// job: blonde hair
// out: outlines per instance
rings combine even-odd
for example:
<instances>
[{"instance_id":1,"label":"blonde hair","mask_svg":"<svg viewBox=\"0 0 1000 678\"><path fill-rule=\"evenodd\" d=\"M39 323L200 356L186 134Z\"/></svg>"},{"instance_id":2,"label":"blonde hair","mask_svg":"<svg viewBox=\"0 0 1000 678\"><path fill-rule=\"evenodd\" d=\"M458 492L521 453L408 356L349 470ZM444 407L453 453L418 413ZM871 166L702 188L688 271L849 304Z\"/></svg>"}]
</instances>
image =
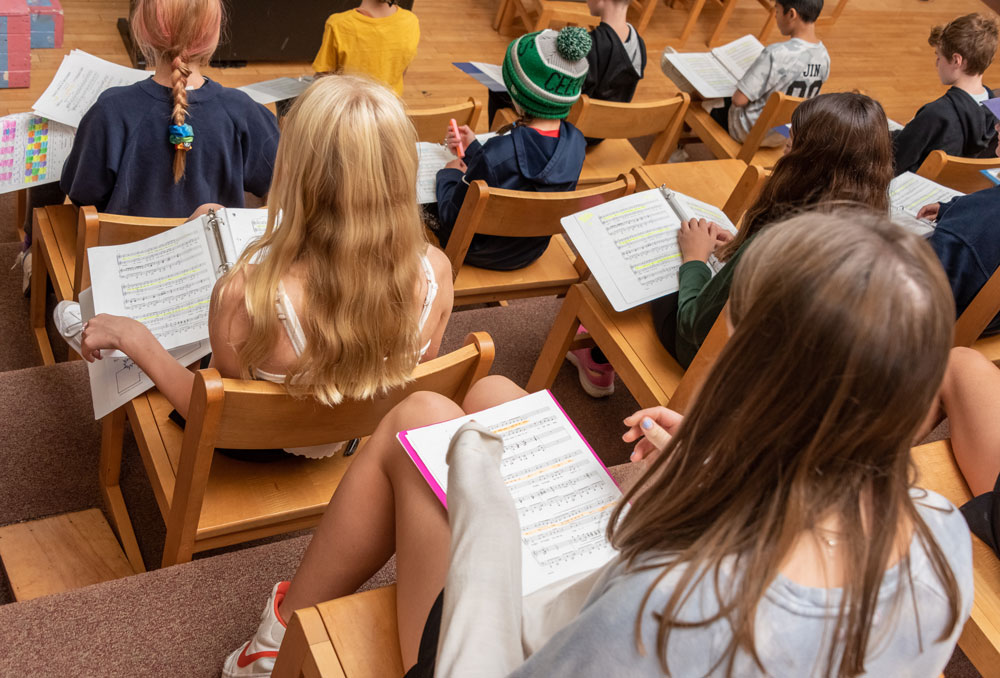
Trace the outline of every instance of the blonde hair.
<instances>
[{"instance_id":1,"label":"blonde hair","mask_svg":"<svg viewBox=\"0 0 1000 678\"><path fill-rule=\"evenodd\" d=\"M845 565L843 591L831 631L825 671L813 675L846 677L864 674L883 580L892 558L899 554L902 577L895 595L911 591L909 551L900 554L900 526L910 524L939 582L949 615L938 639L948 638L960 620L960 596L954 572L909 495L915 475L909 449L943 379L953 332L954 301L941 265L926 242L890 222L887 217L860 210L805 214L770 227L751 242L736 269L729 305L734 332L678 431L617 508L608 529L611 540L630 564L643 570L642 556L662 554L668 563L648 590L635 624L638 635L651 593L669 574L676 582L663 610L656 610L658 655L668 676L667 648L673 629L702 628L721 620L732 633L728 645L719 645L710 674L733 676L737 653L745 653L766 673L756 649L756 617L759 606L799 536L830 516L839 517ZM682 611L701 582L714 585L720 608L705 619L694 619ZM730 586L722 575L731 557L738 564Z\"/></svg>"},{"instance_id":2,"label":"blonde hair","mask_svg":"<svg viewBox=\"0 0 1000 678\"><path fill-rule=\"evenodd\" d=\"M173 104L171 119L174 125L184 125L187 119L188 102L186 90L188 77L192 74L188 64L206 65L217 48L223 19L223 9L220 0L137 0L131 18L131 26L140 48L149 61L155 65L162 63L170 63L172 67L171 75ZM187 148L178 147L175 152L173 167L174 182L178 183L185 173Z\"/></svg>"},{"instance_id":3,"label":"blonde hair","mask_svg":"<svg viewBox=\"0 0 1000 678\"><path fill-rule=\"evenodd\" d=\"M398 98L388 89L364 77L342 75L319 78L297 101L286 118L278 146L265 235L246 250L223 283L228 285L237 273L245 275L245 301L250 327L247 341L236 349L243 379L270 356L282 330L273 305L279 281L295 262L305 264L304 317L305 350L287 373L286 385L293 394L312 396L330 406L345 398L368 399L408 382L419 359L419 309L414 301L416 281L420 279L421 260L427 245L416 197L417 150L415 130Z\"/></svg>"}]
</instances>

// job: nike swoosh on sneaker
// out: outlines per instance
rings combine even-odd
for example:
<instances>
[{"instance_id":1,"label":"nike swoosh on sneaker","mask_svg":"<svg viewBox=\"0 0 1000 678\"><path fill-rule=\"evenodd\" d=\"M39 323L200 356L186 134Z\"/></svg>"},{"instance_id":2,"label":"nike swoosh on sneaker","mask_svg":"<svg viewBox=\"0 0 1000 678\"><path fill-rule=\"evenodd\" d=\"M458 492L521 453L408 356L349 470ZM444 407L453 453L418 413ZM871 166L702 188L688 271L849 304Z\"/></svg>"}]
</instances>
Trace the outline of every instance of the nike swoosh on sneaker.
<instances>
[{"instance_id":1,"label":"nike swoosh on sneaker","mask_svg":"<svg viewBox=\"0 0 1000 678\"><path fill-rule=\"evenodd\" d=\"M254 662L260 659L277 657L278 653L277 651L264 651L253 653L248 655L247 652L251 643L249 641L244 647L237 659L237 666L240 668L245 668Z\"/></svg>"}]
</instances>

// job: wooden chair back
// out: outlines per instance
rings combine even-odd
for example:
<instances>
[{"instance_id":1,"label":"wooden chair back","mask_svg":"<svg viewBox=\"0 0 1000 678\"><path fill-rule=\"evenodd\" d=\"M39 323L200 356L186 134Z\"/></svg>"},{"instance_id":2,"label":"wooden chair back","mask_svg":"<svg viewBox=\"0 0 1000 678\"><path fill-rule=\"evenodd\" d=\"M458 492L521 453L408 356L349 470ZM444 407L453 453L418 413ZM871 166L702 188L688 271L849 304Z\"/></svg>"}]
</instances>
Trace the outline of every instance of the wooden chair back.
<instances>
[{"instance_id":1,"label":"wooden chair back","mask_svg":"<svg viewBox=\"0 0 1000 678\"><path fill-rule=\"evenodd\" d=\"M94 206L85 206L80 209L78 219L76 265L74 285L75 295L78 299L79 292L90 287L90 275L87 251L90 247L120 245L138 241L158 234L184 223L188 220L181 218L149 218L103 213L98 213Z\"/></svg>"},{"instance_id":2,"label":"wooden chair back","mask_svg":"<svg viewBox=\"0 0 1000 678\"><path fill-rule=\"evenodd\" d=\"M773 92L769 98L760 116L741 147L738 157L749 164L773 128L789 123L795 110L806 99L798 97L793 97L781 92Z\"/></svg>"},{"instance_id":3,"label":"wooden chair back","mask_svg":"<svg viewBox=\"0 0 1000 678\"><path fill-rule=\"evenodd\" d=\"M1000 560L985 543L973 535L973 573L975 594L971 613L957 644L979 672L983 678L1000 678ZM945 440L914 447L910 453L918 474L916 486L939 493L957 507L972 499L972 494L965 481L954 457L949 440Z\"/></svg>"},{"instance_id":4,"label":"wooden chair back","mask_svg":"<svg viewBox=\"0 0 1000 678\"><path fill-rule=\"evenodd\" d=\"M630 19L637 32L641 34L645 31L657 6L663 0L631 0L629 8Z\"/></svg>"},{"instance_id":5,"label":"wooden chair back","mask_svg":"<svg viewBox=\"0 0 1000 678\"><path fill-rule=\"evenodd\" d=\"M482 112L482 103L471 96L467 101L459 104L430 109L408 109L407 113L416 130L418 141L437 143L441 143L445 136L451 119L455 119L458 125L467 125L475 132Z\"/></svg>"},{"instance_id":6,"label":"wooden chair back","mask_svg":"<svg viewBox=\"0 0 1000 678\"><path fill-rule=\"evenodd\" d=\"M601 186L568 192L543 192L517 191L490 187L482 180L473 181L469 187L445 251L452 265L453 273L457 277L475 234L527 237L551 236L562 232L561 219L576 212L631 194L635 188L635 179L630 175L622 175L618 180Z\"/></svg>"},{"instance_id":7,"label":"wooden chair back","mask_svg":"<svg viewBox=\"0 0 1000 678\"><path fill-rule=\"evenodd\" d=\"M150 459L146 466L151 475L164 476L150 479L169 498L166 516L167 532L163 560L164 566L189 560L196 551L306 527L318 521L325 506L281 509L280 502L267 503L269 514L246 517L223 530L215 528L212 539L199 544L199 520L206 494L215 448L266 449L310 446L369 436L392 407L416 391L431 391L460 402L473 383L488 373L495 353L492 340L487 333L471 333L462 348L417 366L410 383L378 399L360 401L346 400L332 409L312 399L293 398L281 384L222 378L214 368L196 371L187 420L176 463L165 450L166 459ZM137 430L139 440L160 439L158 430ZM248 483L244 490L247 506L260 489ZM150 427L129 406L134 428ZM234 495L229 502L238 505L244 503ZM327 497L336 487L329 487Z\"/></svg>"},{"instance_id":8,"label":"wooden chair back","mask_svg":"<svg viewBox=\"0 0 1000 678\"><path fill-rule=\"evenodd\" d=\"M958 191L965 193L971 193L996 186L995 184L982 174L982 170L1000 168L1000 158L995 158L982 159L951 156L940 150L935 150L929 154L919 168L916 173L921 176Z\"/></svg>"},{"instance_id":9,"label":"wooden chair back","mask_svg":"<svg viewBox=\"0 0 1000 678\"><path fill-rule=\"evenodd\" d=\"M764 185L770 176L772 172L756 165L748 165L745 171L722 209L731 222L738 226L749 207L756 201Z\"/></svg>"},{"instance_id":10,"label":"wooden chair back","mask_svg":"<svg viewBox=\"0 0 1000 678\"><path fill-rule=\"evenodd\" d=\"M591 16L585 3L562 0L502 0L494 25L499 32L505 35L511 33L513 21L519 19L523 22L526 32L539 31L549 28L554 24L576 25L589 28L600 24L600 18Z\"/></svg>"},{"instance_id":11,"label":"wooden chair back","mask_svg":"<svg viewBox=\"0 0 1000 678\"><path fill-rule=\"evenodd\" d=\"M644 160L645 164L657 164L665 161L676 148L684 123L684 118L691 101L690 94L683 93L671 98L652 102L630 103L613 102L593 99L584 93L573 107L567 119L588 138L613 139L629 139L652 135L657 136Z\"/></svg>"},{"instance_id":12,"label":"wooden chair back","mask_svg":"<svg viewBox=\"0 0 1000 678\"><path fill-rule=\"evenodd\" d=\"M991 275L991 276L958 319L955 326L954 346L969 347L973 345L993 319L1000 313L1000 268Z\"/></svg>"},{"instance_id":13,"label":"wooden chair back","mask_svg":"<svg viewBox=\"0 0 1000 678\"><path fill-rule=\"evenodd\" d=\"M684 414L694 400L701 387L717 361L729 339L728 312L728 302L709 332L691 363L685 371L681 379L669 401L669 407L675 411Z\"/></svg>"}]
</instances>

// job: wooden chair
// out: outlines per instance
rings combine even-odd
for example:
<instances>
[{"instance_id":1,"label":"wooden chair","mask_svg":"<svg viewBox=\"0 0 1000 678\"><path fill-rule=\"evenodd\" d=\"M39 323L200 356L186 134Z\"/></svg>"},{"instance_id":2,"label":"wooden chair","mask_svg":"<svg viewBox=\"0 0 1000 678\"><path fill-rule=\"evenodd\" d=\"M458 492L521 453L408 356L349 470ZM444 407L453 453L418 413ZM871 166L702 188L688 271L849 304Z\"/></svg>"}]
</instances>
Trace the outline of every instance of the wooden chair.
<instances>
[{"instance_id":1,"label":"wooden chair","mask_svg":"<svg viewBox=\"0 0 1000 678\"><path fill-rule=\"evenodd\" d=\"M494 354L493 342L487 333L470 334L463 348L416 367L413 382L380 399L343 402L331 410L312 399L292 398L283 386L269 382L223 379L214 368L197 371L185 430L168 418L173 406L156 390L145 393L104 420L101 458L102 478L103 492L117 495L125 415L129 420L166 527L163 567L191 560L193 553L314 526L318 521L352 458L339 455L320 460L292 457L263 465L213 454L215 448L244 449L300 447L369 436L390 408L415 391L432 391L460 401L473 383L488 373ZM135 541L130 522L118 513L111 515L122 541Z\"/></svg>"},{"instance_id":2,"label":"wooden chair","mask_svg":"<svg viewBox=\"0 0 1000 678\"><path fill-rule=\"evenodd\" d=\"M721 6L722 12L716 25L707 42L708 47L715 47L723 42L722 35L727 26L736 7L738 0L716 0L716 4ZM679 46L683 46L692 33L705 6L707 0L682 0L690 5L688 17L678 41ZM773 0L757 0L758 4L768 12L768 17L758 34L758 39L765 42L775 24L774 5ZM840 0L829 16L820 16L819 25L833 26L846 7L848 0ZM675 7L681 0L670 0L671 6Z\"/></svg>"},{"instance_id":3,"label":"wooden chair","mask_svg":"<svg viewBox=\"0 0 1000 678\"><path fill-rule=\"evenodd\" d=\"M563 294L587 272L562 235L561 218L590 207L631 194L634 190L635 180L629 175L624 175L617 180L605 185L569 192L552 193L519 191L491 188L483 180L472 181L445 250L453 268L456 306L528 297ZM494 271L463 264L474 234L526 237L552 236L549 247L540 258L525 268L512 271Z\"/></svg>"},{"instance_id":4,"label":"wooden chair","mask_svg":"<svg viewBox=\"0 0 1000 678\"><path fill-rule=\"evenodd\" d=\"M955 328L954 346L970 346L995 363L1000 364L1000 335L981 337L982 333L993 319L1000 313L1000 269L997 269L958 319Z\"/></svg>"},{"instance_id":5,"label":"wooden chair","mask_svg":"<svg viewBox=\"0 0 1000 678\"><path fill-rule=\"evenodd\" d=\"M27 213L27 189L23 189L16 192L15 224L20 241L23 242L26 235L24 231L23 226Z\"/></svg>"},{"instance_id":6,"label":"wooden chair","mask_svg":"<svg viewBox=\"0 0 1000 678\"><path fill-rule=\"evenodd\" d=\"M441 143L445 136L451 119L455 119L459 125L467 125L475 132L482 110L482 103L471 96L465 103L431 109L408 109L407 114L416 129L418 141Z\"/></svg>"},{"instance_id":7,"label":"wooden chair","mask_svg":"<svg viewBox=\"0 0 1000 678\"><path fill-rule=\"evenodd\" d=\"M654 327L650 303L622 312L616 312L596 282L591 279L571 287L555 320L527 384L528 392L552 387L568 351L594 344L599 347L640 406L668 405L681 411L688 405L728 339L724 316L720 315L687 372L663 346ZM750 166L730 189L731 193L724 210L734 223L738 223L750 194L755 194L765 179L762 168ZM699 185L696 177L686 178L683 172L686 162L668 166L679 174L667 184L672 188L707 202L719 201L719 189L709 185ZM651 188L663 182L650 180L644 168L636 171L645 187ZM581 325L587 328L588 335L576 335ZM692 185L684 185L685 178Z\"/></svg>"},{"instance_id":8,"label":"wooden chair","mask_svg":"<svg viewBox=\"0 0 1000 678\"><path fill-rule=\"evenodd\" d=\"M600 18L591 16L585 3L562 0L501 0L493 26L500 34L509 35L513 30L513 22L519 19L523 24L527 32L540 31L551 27L555 24L575 25L590 28L600 24Z\"/></svg>"},{"instance_id":9,"label":"wooden chair","mask_svg":"<svg viewBox=\"0 0 1000 678\"><path fill-rule=\"evenodd\" d=\"M629 7L630 19L631 22L639 34L644 33L650 22L657 5L662 1L660 0L632 0Z\"/></svg>"},{"instance_id":10,"label":"wooden chair","mask_svg":"<svg viewBox=\"0 0 1000 678\"><path fill-rule=\"evenodd\" d=\"M272 674L273 678L399 678L405 674L398 637L396 607L396 586L392 585L343 597L295 612L287 630Z\"/></svg>"},{"instance_id":11,"label":"wooden chair","mask_svg":"<svg viewBox=\"0 0 1000 678\"><path fill-rule=\"evenodd\" d=\"M919 175L953 189L965 193L971 193L988 188L992 188L996 185L982 174L982 170L1000 168L1000 158L979 159L951 156L940 150L935 150L929 154L916 172Z\"/></svg>"},{"instance_id":12,"label":"wooden chair","mask_svg":"<svg viewBox=\"0 0 1000 678\"><path fill-rule=\"evenodd\" d=\"M959 646L984 678L1000 678L1000 561L989 547L973 535L973 558L975 597L971 615L958 641ZM912 458L918 472L917 485L940 494L957 506L961 506L973 497L954 458L949 441L945 440L912 448Z\"/></svg>"},{"instance_id":13,"label":"wooden chair","mask_svg":"<svg viewBox=\"0 0 1000 678\"><path fill-rule=\"evenodd\" d=\"M73 205L65 204L34 209L32 220L32 267L30 285L30 317L32 329L44 364L49 365L55 362L50 342L46 330L47 318L46 303L48 284L51 280L57 301L77 299L77 292L73 286L77 271L77 208Z\"/></svg>"},{"instance_id":14,"label":"wooden chair","mask_svg":"<svg viewBox=\"0 0 1000 678\"><path fill-rule=\"evenodd\" d=\"M605 139L602 143L588 148L579 181L580 186L608 183L618 176L644 164L657 164L665 162L677 147L690 101L690 95L683 93L675 97L654 102L622 103L597 100L583 94L571 110L567 120L579 129L585 137ZM639 155L628 139L657 135L645 158Z\"/></svg>"}]
</instances>

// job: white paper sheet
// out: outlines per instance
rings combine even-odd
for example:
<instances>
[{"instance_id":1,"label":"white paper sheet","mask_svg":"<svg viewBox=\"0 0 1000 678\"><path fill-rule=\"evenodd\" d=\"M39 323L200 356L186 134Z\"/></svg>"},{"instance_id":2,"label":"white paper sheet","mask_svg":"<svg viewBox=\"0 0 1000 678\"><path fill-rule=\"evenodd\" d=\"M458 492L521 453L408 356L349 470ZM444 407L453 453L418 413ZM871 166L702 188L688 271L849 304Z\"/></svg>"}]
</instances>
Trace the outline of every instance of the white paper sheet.
<instances>
[{"instance_id":1,"label":"white paper sheet","mask_svg":"<svg viewBox=\"0 0 1000 678\"><path fill-rule=\"evenodd\" d=\"M425 477L429 474L437 485L434 490L448 491L446 453L452 436L465 422L473 419L504 438L504 451L501 472L515 502L522 530L522 559L523 595L527 595L553 582L601 567L616 554L604 537L607 521L622 495L602 464L548 391L541 391L473 415L400 434L401 440L417 463Z\"/></svg>"},{"instance_id":2,"label":"white paper sheet","mask_svg":"<svg viewBox=\"0 0 1000 678\"><path fill-rule=\"evenodd\" d=\"M419 160L417 178L417 199L419 204L427 204L436 203L436 175L449 162L457 158L442 144L436 144L428 142L417 142ZM483 145L497 133L486 133L484 134L476 135L476 139Z\"/></svg>"},{"instance_id":3,"label":"white paper sheet","mask_svg":"<svg viewBox=\"0 0 1000 678\"><path fill-rule=\"evenodd\" d=\"M295 98L301 94L310 86L311 82L288 77L279 78L243 86L236 89L246 92L254 101L263 105Z\"/></svg>"},{"instance_id":4,"label":"white paper sheet","mask_svg":"<svg viewBox=\"0 0 1000 678\"><path fill-rule=\"evenodd\" d=\"M96 312L131 317L146 325L165 348L171 349L199 342L208 338L208 313L212 290L217 276L211 259L203 219L198 219L144 240L120 246L89 248L88 253Z\"/></svg>"},{"instance_id":5,"label":"white paper sheet","mask_svg":"<svg viewBox=\"0 0 1000 678\"><path fill-rule=\"evenodd\" d=\"M502 69L501 65L490 64L479 62L455 62L452 64L485 86L491 91L500 92L506 92L507 90L503 80Z\"/></svg>"},{"instance_id":6,"label":"white paper sheet","mask_svg":"<svg viewBox=\"0 0 1000 678\"><path fill-rule=\"evenodd\" d=\"M920 235L927 235L934 229L933 223L917 219L918 210L927 205L938 202L946 202L963 194L911 172L907 172L895 178L891 183L889 190L894 222Z\"/></svg>"},{"instance_id":7,"label":"white paper sheet","mask_svg":"<svg viewBox=\"0 0 1000 678\"><path fill-rule=\"evenodd\" d=\"M226 263L232 265L250 244L261 237L266 230L268 214L267 209L250 209L228 208L222 211L222 219L226 225L222 230L223 241L225 250Z\"/></svg>"},{"instance_id":8,"label":"white paper sheet","mask_svg":"<svg viewBox=\"0 0 1000 678\"><path fill-rule=\"evenodd\" d=\"M72 128L31 113L20 113L0 118L0 194L59 181L63 167L72 147L75 132Z\"/></svg>"},{"instance_id":9,"label":"white paper sheet","mask_svg":"<svg viewBox=\"0 0 1000 678\"><path fill-rule=\"evenodd\" d=\"M664 53L663 57L664 61L672 65L676 70L703 98L707 99L731 97L736 90L737 80L712 53L684 53L668 54Z\"/></svg>"},{"instance_id":10,"label":"white paper sheet","mask_svg":"<svg viewBox=\"0 0 1000 678\"><path fill-rule=\"evenodd\" d=\"M150 77L152 73L114 64L79 50L73 50L64 59L54 78L40 98L35 103L33 109L39 115L73 127L78 127L83 116L93 105L101 93L111 87L130 85Z\"/></svg>"},{"instance_id":11,"label":"white paper sheet","mask_svg":"<svg viewBox=\"0 0 1000 678\"><path fill-rule=\"evenodd\" d=\"M712 53L737 80L741 79L746 72L764 49L764 45L753 35L746 35L735 41L719 47L712 50Z\"/></svg>"}]
</instances>

